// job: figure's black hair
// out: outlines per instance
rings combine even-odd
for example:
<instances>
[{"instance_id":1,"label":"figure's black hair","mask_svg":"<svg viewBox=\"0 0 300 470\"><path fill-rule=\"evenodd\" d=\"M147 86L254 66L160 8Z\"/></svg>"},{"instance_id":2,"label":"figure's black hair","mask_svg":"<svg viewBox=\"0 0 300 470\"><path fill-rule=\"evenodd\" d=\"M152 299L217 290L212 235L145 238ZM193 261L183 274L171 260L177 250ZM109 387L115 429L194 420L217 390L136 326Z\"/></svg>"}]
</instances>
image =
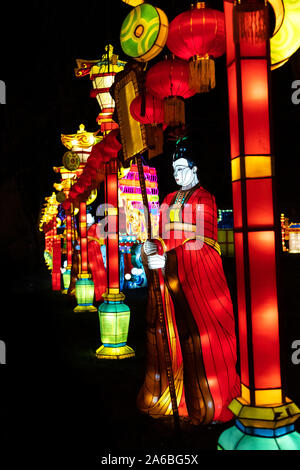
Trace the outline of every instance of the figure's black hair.
<instances>
[{"instance_id":1,"label":"figure's black hair","mask_svg":"<svg viewBox=\"0 0 300 470\"><path fill-rule=\"evenodd\" d=\"M191 142L188 137L184 137L182 138L177 140L175 150L173 154L173 162L181 158L183 158L187 160L190 168L197 166Z\"/></svg>"}]
</instances>

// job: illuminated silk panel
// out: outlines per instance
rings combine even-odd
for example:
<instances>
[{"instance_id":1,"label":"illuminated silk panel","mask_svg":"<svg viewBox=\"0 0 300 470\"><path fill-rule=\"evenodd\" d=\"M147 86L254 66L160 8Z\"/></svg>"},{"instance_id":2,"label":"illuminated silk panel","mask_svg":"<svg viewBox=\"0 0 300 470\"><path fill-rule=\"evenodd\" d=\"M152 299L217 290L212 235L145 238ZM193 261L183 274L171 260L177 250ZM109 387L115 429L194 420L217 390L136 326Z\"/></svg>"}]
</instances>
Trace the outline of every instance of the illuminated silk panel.
<instances>
[{"instance_id":1,"label":"illuminated silk panel","mask_svg":"<svg viewBox=\"0 0 300 470\"><path fill-rule=\"evenodd\" d=\"M253 232L248 234L249 242L249 252L250 274L252 317L254 373L256 389L272 389L281 387L279 345L278 309L277 304L276 272L274 252L275 252L275 235L273 231L266 231L264 232Z\"/></svg>"},{"instance_id":2,"label":"illuminated silk panel","mask_svg":"<svg viewBox=\"0 0 300 470\"><path fill-rule=\"evenodd\" d=\"M273 196L273 166L270 139L268 58L267 41L251 42L241 37L235 38L234 34L240 34L233 27L233 3L224 1L226 32L227 70L230 129L232 189L234 221L238 311L240 364L241 374L241 397L252 405L268 405L281 402L281 379L279 349L277 295L275 255L275 242Z\"/></svg>"}]
</instances>

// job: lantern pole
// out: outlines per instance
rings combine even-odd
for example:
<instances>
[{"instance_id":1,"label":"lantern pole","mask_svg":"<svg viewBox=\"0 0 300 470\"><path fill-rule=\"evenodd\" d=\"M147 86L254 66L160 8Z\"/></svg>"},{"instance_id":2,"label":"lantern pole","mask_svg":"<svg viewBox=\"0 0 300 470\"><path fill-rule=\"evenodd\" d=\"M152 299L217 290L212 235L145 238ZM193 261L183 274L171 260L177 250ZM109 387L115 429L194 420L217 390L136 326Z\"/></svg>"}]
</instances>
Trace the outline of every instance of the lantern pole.
<instances>
[{"instance_id":1,"label":"lantern pole","mask_svg":"<svg viewBox=\"0 0 300 470\"><path fill-rule=\"evenodd\" d=\"M100 305L98 310L99 314L100 332L102 345L96 350L96 357L99 359L123 359L136 356L134 350L126 344L127 340L130 318L130 310L128 306L124 304L125 295L120 290L120 275L119 268L120 264L119 241L119 215L118 192L118 161L115 157L105 164L105 203L107 206L108 235L106 239L106 255L107 291L103 294L104 302ZM105 133L106 135L111 131L106 129Z\"/></svg>"},{"instance_id":2,"label":"lantern pole","mask_svg":"<svg viewBox=\"0 0 300 470\"><path fill-rule=\"evenodd\" d=\"M87 311L94 312L98 309L93 305L94 297L94 283L91 275L88 271L87 244L86 211L86 201L81 201L79 205L79 226L80 246L81 260L80 269L75 286L75 292L78 305L74 308L74 312L83 312ZM92 133L85 130L85 126L81 123L76 134L65 135L61 135L62 143L70 150L79 156L80 164L78 168L75 171L76 176L82 174L87 160L94 145L102 139L97 136L97 132ZM72 170L70 170L68 175L73 175ZM67 166L70 163L66 162Z\"/></svg>"},{"instance_id":3,"label":"lantern pole","mask_svg":"<svg viewBox=\"0 0 300 470\"><path fill-rule=\"evenodd\" d=\"M274 164L272 144L270 137L270 54L268 29L267 6L263 0L241 0L237 5L225 0L224 6L226 34L227 67L230 126L232 181L237 285L241 381L241 395L234 399L228 407L236 417L235 425L221 433L217 448L227 450L293 450L300 449L300 436L294 429L294 423L299 416L300 410L285 394L282 388L282 372L280 364L279 325L278 311L276 251L279 250L278 235L275 231L274 178Z\"/></svg>"},{"instance_id":4,"label":"lantern pole","mask_svg":"<svg viewBox=\"0 0 300 470\"><path fill-rule=\"evenodd\" d=\"M161 327L162 337L164 356L170 393L174 422L175 426L179 429L179 417L173 370L172 367L172 363L167 334L164 311L160 287L161 280L159 270L151 270L151 281L153 285L160 323ZM150 211L145 181L145 177L142 162L141 155L137 155L136 158L140 184L144 208L147 212L147 218L145 217L147 225L147 239L151 240L152 236Z\"/></svg>"}]
</instances>

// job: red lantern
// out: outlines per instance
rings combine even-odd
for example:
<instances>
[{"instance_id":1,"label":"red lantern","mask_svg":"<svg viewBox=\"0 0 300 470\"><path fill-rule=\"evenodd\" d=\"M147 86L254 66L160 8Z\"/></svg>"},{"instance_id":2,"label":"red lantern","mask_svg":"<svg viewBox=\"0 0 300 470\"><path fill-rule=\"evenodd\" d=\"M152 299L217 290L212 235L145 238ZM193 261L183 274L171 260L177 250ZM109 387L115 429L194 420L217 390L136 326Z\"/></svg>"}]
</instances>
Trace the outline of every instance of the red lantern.
<instances>
[{"instance_id":1,"label":"red lantern","mask_svg":"<svg viewBox=\"0 0 300 470\"><path fill-rule=\"evenodd\" d=\"M130 112L133 118L137 121L143 124L160 124L164 122L164 108L163 101L149 93L145 93L144 98L144 104L143 101L143 96L141 95L137 96L130 104Z\"/></svg>"},{"instance_id":2,"label":"red lantern","mask_svg":"<svg viewBox=\"0 0 300 470\"><path fill-rule=\"evenodd\" d=\"M172 126L185 125L185 117L184 98L188 98L194 95L197 92L189 87L189 67L188 63L180 59L174 58L171 59L166 59L152 66L147 73L146 78L146 87L153 95L165 100L164 101L164 119L166 124Z\"/></svg>"},{"instance_id":3,"label":"red lantern","mask_svg":"<svg viewBox=\"0 0 300 470\"><path fill-rule=\"evenodd\" d=\"M167 44L168 48L176 55L181 58L186 60L190 60L190 86L198 92L206 92L215 87L215 69L214 58L221 56L225 53L225 31L224 16L223 12L205 7L205 2L198 2L188 11L184 12L179 15L170 23Z\"/></svg>"}]
</instances>

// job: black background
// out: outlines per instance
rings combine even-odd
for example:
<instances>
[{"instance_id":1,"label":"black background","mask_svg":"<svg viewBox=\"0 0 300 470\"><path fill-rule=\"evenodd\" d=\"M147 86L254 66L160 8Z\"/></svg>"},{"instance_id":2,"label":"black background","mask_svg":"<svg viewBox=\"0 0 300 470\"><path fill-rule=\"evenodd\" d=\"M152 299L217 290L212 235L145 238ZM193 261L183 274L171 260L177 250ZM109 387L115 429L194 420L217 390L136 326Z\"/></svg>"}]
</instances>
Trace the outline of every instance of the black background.
<instances>
[{"instance_id":1,"label":"black background","mask_svg":"<svg viewBox=\"0 0 300 470\"><path fill-rule=\"evenodd\" d=\"M118 0L105 0L78 2L44 0L18 4L12 2L6 6L2 15L0 77L6 83L6 105L0 106L1 230L1 280L3 288L3 309L0 322L1 329L0 338L7 342L7 366L1 367L2 385L10 375L14 399L18 402L25 388L30 396L31 387L24 372L31 360L30 355L43 354L29 344L37 335L45 349L56 348L47 334L48 310L37 302L30 307L23 299L22 289L35 290L34 276L43 276L42 238L38 230L39 213L45 197L53 192L53 183L59 180L52 167L61 165L61 159L65 150L60 140L60 134L76 132L82 122L90 132L98 129L96 118L100 110L96 99L88 97L92 86L89 78L75 78L76 58L99 60L108 41L122 60L126 60L119 43L120 26L131 7ZM229 150L229 132L225 56L216 61L216 88L208 94L197 95L186 102L187 121L197 149L201 184L214 194L219 208L232 208ZM284 66L272 72L272 101L276 179L277 208L295 221L300 220L299 154L300 105L291 104L292 82L300 79L300 55L299 50ZM175 190L170 161L171 146L166 146L166 152L150 162L157 169L161 201L168 192ZM160 0L154 4L164 10L170 20L190 6L190 2L177 0L167 1ZM7 401L12 391L3 385L2 413L18 406L15 401ZM209 1L207 5L222 9L222 1ZM294 338L300 337L300 329L297 323L298 330L294 331ZM17 365L15 372L11 372L10 362ZM292 293L297 306L297 290ZM149 66L163 57L161 53ZM35 415L40 411L33 409L31 414ZM30 424L30 413L25 427ZM60 387L58 382L51 387ZM13 426L21 424L16 420Z\"/></svg>"}]
</instances>

